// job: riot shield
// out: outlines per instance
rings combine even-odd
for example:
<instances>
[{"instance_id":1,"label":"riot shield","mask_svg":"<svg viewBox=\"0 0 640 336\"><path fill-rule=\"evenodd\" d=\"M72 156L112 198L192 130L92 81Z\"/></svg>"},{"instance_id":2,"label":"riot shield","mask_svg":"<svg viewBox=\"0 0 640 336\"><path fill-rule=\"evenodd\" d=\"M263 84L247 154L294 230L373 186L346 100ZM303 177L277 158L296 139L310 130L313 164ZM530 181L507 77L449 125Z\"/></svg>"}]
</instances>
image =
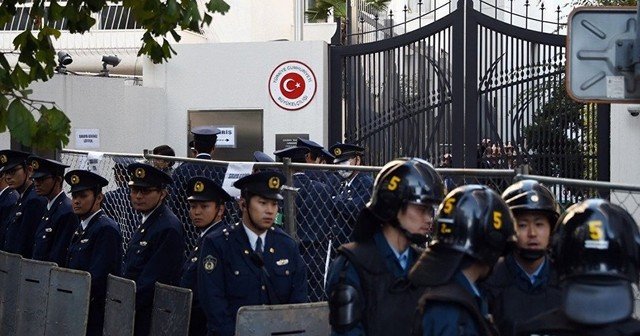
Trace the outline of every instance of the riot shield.
<instances>
[{"instance_id":1,"label":"riot shield","mask_svg":"<svg viewBox=\"0 0 640 336\"><path fill-rule=\"evenodd\" d=\"M0 250L0 317L2 322L0 325L0 335L12 336L16 335L16 330L17 308L16 310L21 273L21 264L22 256L15 254L11 254Z\"/></svg>"},{"instance_id":2,"label":"riot shield","mask_svg":"<svg viewBox=\"0 0 640 336\"><path fill-rule=\"evenodd\" d=\"M246 306L239 309L236 320L236 335L251 336L290 335L321 336L325 336L330 334L329 316L329 310L327 302L264 306Z\"/></svg>"},{"instance_id":3,"label":"riot shield","mask_svg":"<svg viewBox=\"0 0 640 336\"><path fill-rule=\"evenodd\" d=\"M106 298L104 323L103 332L104 336L132 336L134 331L135 308L136 290L136 286L135 281L115 276L110 274L108 277Z\"/></svg>"},{"instance_id":4,"label":"riot shield","mask_svg":"<svg viewBox=\"0 0 640 336\"><path fill-rule=\"evenodd\" d=\"M151 335L164 335L168 336L175 335L188 335L192 297L192 293L190 289L181 288L158 283L156 283L153 304L153 309L151 325Z\"/></svg>"},{"instance_id":5,"label":"riot shield","mask_svg":"<svg viewBox=\"0 0 640 336\"><path fill-rule=\"evenodd\" d=\"M19 293L17 301L17 319L16 334L21 335L40 336L45 334L45 326L48 296L50 275L51 271L56 265L55 263L39 261L28 259L21 259L21 275L19 279Z\"/></svg>"},{"instance_id":6,"label":"riot shield","mask_svg":"<svg viewBox=\"0 0 640 336\"><path fill-rule=\"evenodd\" d=\"M49 336L63 335L70 336L84 336L86 332L91 283L91 275L87 272L56 267L51 271L45 328L45 334Z\"/></svg>"}]
</instances>

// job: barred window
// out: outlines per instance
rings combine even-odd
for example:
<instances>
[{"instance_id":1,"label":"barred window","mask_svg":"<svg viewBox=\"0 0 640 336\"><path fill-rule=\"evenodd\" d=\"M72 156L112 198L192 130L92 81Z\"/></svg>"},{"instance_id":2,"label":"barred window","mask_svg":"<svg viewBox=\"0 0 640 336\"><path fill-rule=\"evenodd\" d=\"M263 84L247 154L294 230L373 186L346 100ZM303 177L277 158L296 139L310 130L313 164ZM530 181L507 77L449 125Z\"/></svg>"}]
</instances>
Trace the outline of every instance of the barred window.
<instances>
[{"instance_id":1,"label":"barred window","mask_svg":"<svg viewBox=\"0 0 640 336\"><path fill-rule=\"evenodd\" d=\"M140 29L142 28L140 24L136 22L131 14L131 10L129 8L125 8L121 5L110 5L105 7L100 11L100 16L99 29L107 30L130 29Z\"/></svg>"},{"instance_id":2,"label":"barred window","mask_svg":"<svg viewBox=\"0 0 640 336\"><path fill-rule=\"evenodd\" d=\"M3 25L1 30L8 31L19 31L27 29L33 29L33 21L29 17L29 13L30 7L17 7L16 10L16 15L8 22Z\"/></svg>"}]
</instances>

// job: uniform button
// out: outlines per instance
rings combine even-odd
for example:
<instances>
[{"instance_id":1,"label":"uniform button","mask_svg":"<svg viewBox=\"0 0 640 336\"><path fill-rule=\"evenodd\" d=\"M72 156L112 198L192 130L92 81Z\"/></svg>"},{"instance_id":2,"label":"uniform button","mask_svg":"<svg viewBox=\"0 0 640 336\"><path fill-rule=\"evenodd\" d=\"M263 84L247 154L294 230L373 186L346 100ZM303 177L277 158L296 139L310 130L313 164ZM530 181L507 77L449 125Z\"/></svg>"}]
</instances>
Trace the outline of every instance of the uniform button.
<instances>
[{"instance_id":1,"label":"uniform button","mask_svg":"<svg viewBox=\"0 0 640 336\"><path fill-rule=\"evenodd\" d=\"M289 270L286 270L285 273L287 275L291 274L290 273Z\"/></svg>"},{"instance_id":2,"label":"uniform button","mask_svg":"<svg viewBox=\"0 0 640 336\"><path fill-rule=\"evenodd\" d=\"M194 251L197 251L198 249L198 247L195 247Z\"/></svg>"},{"instance_id":3,"label":"uniform button","mask_svg":"<svg viewBox=\"0 0 640 336\"><path fill-rule=\"evenodd\" d=\"M42 239L45 239L46 237L46 235L44 235L43 234Z\"/></svg>"},{"instance_id":4,"label":"uniform button","mask_svg":"<svg viewBox=\"0 0 640 336\"><path fill-rule=\"evenodd\" d=\"M262 284L261 288L264 292L266 289L267 288L263 285Z\"/></svg>"},{"instance_id":5,"label":"uniform button","mask_svg":"<svg viewBox=\"0 0 640 336\"><path fill-rule=\"evenodd\" d=\"M244 254L248 255L249 253L249 251L248 250L244 250Z\"/></svg>"},{"instance_id":6,"label":"uniform button","mask_svg":"<svg viewBox=\"0 0 640 336\"><path fill-rule=\"evenodd\" d=\"M237 271L234 271L234 275L237 275L235 276L239 275L239 271L235 270Z\"/></svg>"}]
</instances>

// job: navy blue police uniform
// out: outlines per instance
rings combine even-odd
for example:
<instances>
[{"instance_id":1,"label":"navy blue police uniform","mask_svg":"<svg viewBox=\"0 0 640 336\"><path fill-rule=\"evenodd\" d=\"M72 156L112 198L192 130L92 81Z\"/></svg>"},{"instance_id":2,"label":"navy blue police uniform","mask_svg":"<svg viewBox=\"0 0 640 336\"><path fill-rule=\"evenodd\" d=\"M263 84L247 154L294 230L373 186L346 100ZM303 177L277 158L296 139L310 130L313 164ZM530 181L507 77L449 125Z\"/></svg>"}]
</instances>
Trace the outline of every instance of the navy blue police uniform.
<instances>
[{"instance_id":1,"label":"navy blue police uniform","mask_svg":"<svg viewBox=\"0 0 640 336\"><path fill-rule=\"evenodd\" d=\"M203 239L198 268L198 290L201 304L207 318L207 335L229 336L234 334L236 313L241 306L271 304L283 304L307 302L306 270L295 241L282 230L273 226L257 237L244 223L238 223L231 227L212 235L208 235ZM233 183L235 187L242 190L242 194L248 202L254 194L269 199L283 199L279 192L281 184L286 181L284 176L278 172L266 171L247 176ZM255 242L251 243L247 231L254 235ZM261 242L264 234L264 243Z\"/></svg>"},{"instance_id":2,"label":"navy blue police uniform","mask_svg":"<svg viewBox=\"0 0 640 336\"><path fill-rule=\"evenodd\" d=\"M86 336L102 336L108 275L112 274L119 277L122 264L122 236L118 224L106 215L103 210L99 209L92 213L80 214L84 219L79 222L70 244L68 251L65 267L89 272L91 276L91 289L87 330ZM101 193L101 189L108 184L107 180L92 172L81 170L75 170L67 173L64 178L71 187L70 192L74 193L92 189L95 198Z\"/></svg>"},{"instance_id":3,"label":"navy blue police uniform","mask_svg":"<svg viewBox=\"0 0 640 336\"><path fill-rule=\"evenodd\" d=\"M335 157L326 149L321 145L311 140L297 138L296 147L305 147L309 149L311 155L324 161L330 164L334 161ZM335 171L329 170L318 170L315 169L304 172L312 179L321 182L329 186L333 189L337 188L340 184L341 179L340 178Z\"/></svg>"},{"instance_id":4,"label":"navy blue police uniform","mask_svg":"<svg viewBox=\"0 0 640 336\"><path fill-rule=\"evenodd\" d=\"M154 291L156 282L171 285L178 285L185 252L185 244L182 226L178 219L161 200L134 233L124 256L123 269L123 276L136 282L137 289L136 296L136 313L135 336L149 335ZM131 175L130 187L151 188L164 188L172 182L170 176L154 167L140 163L133 163L127 168Z\"/></svg>"},{"instance_id":5,"label":"navy blue police uniform","mask_svg":"<svg viewBox=\"0 0 640 336\"><path fill-rule=\"evenodd\" d=\"M130 199L130 190L127 184L129 177L126 167L130 164L135 162L134 158L124 157L113 157L114 164L113 168L114 177L117 188L105 193L102 209L109 218L111 218L118 224L123 235L123 250L127 245L138 224L140 216L138 212L133 209Z\"/></svg>"},{"instance_id":6,"label":"navy blue police uniform","mask_svg":"<svg viewBox=\"0 0 640 336\"><path fill-rule=\"evenodd\" d=\"M304 262L308 268L307 277L311 302L323 301L324 297L324 273L328 247L331 236L331 217L325 214L330 214L331 208L330 197L331 193L329 187L320 181L313 179L307 174L311 171L293 173L293 185L297 190L295 200L296 210L296 234L300 241L300 252ZM277 158L290 158L292 162L304 162L305 156L310 150L305 147L290 147L274 152Z\"/></svg>"},{"instance_id":7,"label":"navy blue police uniform","mask_svg":"<svg viewBox=\"0 0 640 336\"><path fill-rule=\"evenodd\" d=\"M35 233L32 258L36 260L55 262L58 265L64 265L67 257L67 251L73 235L76 230L78 223L77 217L73 212L70 198L62 191L57 195L46 196L54 198L49 200L48 209L42 217ZM27 159L33 170L32 178L37 180L49 177L62 179L64 175L64 171L68 166L57 161L45 159L36 156L32 156Z\"/></svg>"},{"instance_id":8,"label":"navy blue police uniform","mask_svg":"<svg viewBox=\"0 0 640 336\"><path fill-rule=\"evenodd\" d=\"M226 172L226 167L195 162L186 162L175 168L172 175L173 183L170 190L169 205L180 221L186 226L190 222L187 198L187 183L191 177L201 176L213 180L217 185L222 185ZM214 149L217 139L217 135L221 132L217 128L210 126L200 126L192 129L194 145L196 149L202 147ZM213 159L208 151L207 153L198 153L196 156L197 159L209 160ZM194 246L188 246L190 250Z\"/></svg>"},{"instance_id":9,"label":"navy blue police uniform","mask_svg":"<svg viewBox=\"0 0 640 336\"><path fill-rule=\"evenodd\" d=\"M18 192L11 188L7 186L0 193L0 250L4 250L4 246L5 236L7 221L12 210L12 209L16 204L20 196Z\"/></svg>"},{"instance_id":10,"label":"navy blue police uniform","mask_svg":"<svg viewBox=\"0 0 640 336\"><path fill-rule=\"evenodd\" d=\"M199 264L198 260L203 239L208 236L212 236L230 226L223 220L219 220L221 221L209 223L206 227L202 228L195 247L188 257L183 267L180 282L180 286L186 288L191 289L193 294L189 328L189 336L206 335L206 316L200 303L200 296L198 292L197 279L197 268ZM189 180L187 192L189 202L216 202L217 207L234 200L224 189L213 181L202 177L195 177Z\"/></svg>"},{"instance_id":11,"label":"navy blue police uniform","mask_svg":"<svg viewBox=\"0 0 640 336\"><path fill-rule=\"evenodd\" d=\"M360 211L370 199L373 186L373 178L370 173L362 172L354 172L354 174L346 178L343 178L334 196L332 196L334 207L333 213L335 218L334 235L340 244L348 242L353 228L355 224ZM362 156L365 149L356 145L339 143L330 147L330 151L335 155L334 164L343 164L348 160L356 156Z\"/></svg>"},{"instance_id":12,"label":"navy blue police uniform","mask_svg":"<svg viewBox=\"0 0 640 336\"><path fill-rule=\"evenodd\" d=\"M5 231L4 251L19 254L26 258L31 258L33 250L35 233L39 222L46 210L47 202L46 198L37 195L33 182L22 191L19 200L8 215ZM10 150L0 151L1 172L5 172L10 171L20 165L27 169L26 160L30 154L28 153ZM22 187L18 188L18 190L22 188L28 183L26 180ZM31 177L27 175L27 180Z\"/></svg>"}]
</instances>

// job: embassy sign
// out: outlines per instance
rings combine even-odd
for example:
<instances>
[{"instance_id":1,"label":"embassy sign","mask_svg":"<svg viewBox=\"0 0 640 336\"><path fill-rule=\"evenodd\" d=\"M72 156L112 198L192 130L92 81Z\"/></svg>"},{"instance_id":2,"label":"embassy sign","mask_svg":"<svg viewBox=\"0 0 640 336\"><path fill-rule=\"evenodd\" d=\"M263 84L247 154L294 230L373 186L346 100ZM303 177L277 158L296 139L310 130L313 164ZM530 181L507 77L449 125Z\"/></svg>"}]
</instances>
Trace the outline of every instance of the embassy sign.
<instances>
[{"instance_id":1,"label":"embassy sign","mask_svg":"<svg viewBox=\"0 0 640 336\"><path fill-rule=\"evenodd\" d=\"M315 95L317 88L317 83L315 75L311 69L305 64L301 62L291 60L280 64L272 72L269 79L269 90L271 98L275 104L284 109L292 111L302 109L310 103Z\"/></svg>"}]
</instances>

